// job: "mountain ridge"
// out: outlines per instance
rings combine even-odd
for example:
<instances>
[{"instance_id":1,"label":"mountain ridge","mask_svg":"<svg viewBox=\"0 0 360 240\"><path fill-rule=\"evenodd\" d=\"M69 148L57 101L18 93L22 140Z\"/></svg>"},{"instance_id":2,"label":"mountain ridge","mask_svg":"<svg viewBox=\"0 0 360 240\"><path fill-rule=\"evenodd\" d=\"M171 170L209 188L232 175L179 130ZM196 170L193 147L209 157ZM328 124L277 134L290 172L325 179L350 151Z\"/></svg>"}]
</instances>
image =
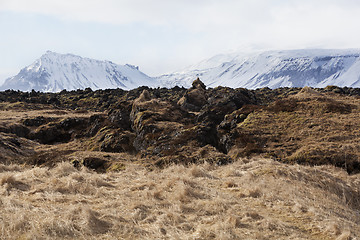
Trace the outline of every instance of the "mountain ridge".
<instances>
[{"instance_id":1,"label":"mountain ridge","mask_svg":"<svg viewBox=\"0 0 360 240\"><path fill-rule=\"evenodd\" d=\"M208 59L204 60L181 71L160 76L159 81L170 86L177 84L185 87L189 87L192 80L198 77L208 86L213 87L220 86L235 87L242 87L252 89L267 87L273 88L284 87L302 87L306 86L317 87L324 87L331 85L354 87L360 87L360 49L348 49L344 50L338 49L303 49L301 50L261 51L249 53L242 53L220 54Z\"/></svg>"},{"instance_id":2,"label":"mountain ridge","mask_svg":"<svg viewBox=\"0 0 360 240\"><path fill-rule=\"evenodd\" d=\"M257 51L249 53L239 52L217 55L179 71L155 77L151 77L140 71L139 67L127 64L119 65L107 60L102 61L70 54L61 54L48 51L28 66L20 70L18 74L5 80L0 90L10 89L28 91L58 92L64 89L71 90L90 88L94 90L101 89L118 88L129 90L142 86L153 87L165 87L169 88L177 86L189 88L193 80L199 78L209 87L225 86L225 87L254 89L266 87L272 88L287 87L303 87L308 86L322 88L332 84L341 87L360 87L360 49L302 49L298 50Z\"/></svg>"},{"instance_id":3,"label":"mountain ridge","mask_svg":"<svg viewBox=\"0 0 360 240\"><path fill-rule=\"evenodd\" d=\"M156 85L156 80L139 71L138 67L129 64L123 65L119 65L109 61L102 61L89 58L85 58L72 54L61 54L50 51L48 51L28 66L20 70L18 74L5 80L4 84L0 88L1 90L12 89L26 91L30 91L33 89L37 91L52 92L57 92L64 89L71 90L90 88L94 89L119 88L126 90L132 89L143 85L150 86Z\"/></svg>"}]
</instances>

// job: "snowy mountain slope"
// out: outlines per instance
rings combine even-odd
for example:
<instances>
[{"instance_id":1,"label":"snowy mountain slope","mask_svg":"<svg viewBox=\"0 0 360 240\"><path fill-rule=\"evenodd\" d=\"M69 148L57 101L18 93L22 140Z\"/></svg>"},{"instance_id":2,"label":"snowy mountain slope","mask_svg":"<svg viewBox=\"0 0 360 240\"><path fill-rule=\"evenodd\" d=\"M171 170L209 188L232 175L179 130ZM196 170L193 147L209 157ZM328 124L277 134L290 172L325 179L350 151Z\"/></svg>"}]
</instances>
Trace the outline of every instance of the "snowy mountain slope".
<instances>
[{"instance_id":1,"label":"snowy mountain slope","mask_svg":"<svg viewBox=\"0 0 360 240\"><path fill-rule=\"evenodd\" d=\"M324 87L328 85L332 85L354 87L360 87L360 50L323 50L316 49L312 50L300 50L272 51L252 53L239 53L223 55L219 55L199 63L179 72L163 75L158 78L162 85L169 87L177 85L187 87L191 86L191 82L198 77L209 87L223 86L234 87L243 87L252 89L266 87L274 88L283 87L301 87L305 86L320 87Z\"/></svg>"},{"instance_id":2,"label":"snowy mountain slope","mask_svg":"<svg viewBox=\"0 0 360 240\"><path fill-rule=\"evenodd\" d=\"M199 77L208 87L225 86L236 88L243 87L252 89L266 87L274 88L283 87L301 87L305 86L320 87L331 85L354 87L360 87L360 50L287 50L285 51L273 51L249 53L242 53L222 54L203 61L182 71L160 76L156 78L151 78L140 71L137 67L129 65L118 65L108 61L101 61L82 57L70 54L60 54L48 51L32 64L24 68L15 76L7 79L0 88L0 90L12 89L26 91L35 90L49 92L56 92L65 89L69 90L82 89L89 87L93 89L121 88L126 90L136 88L140 86L159 87L170 87L179 86L190 87L193 80Z\"/></svg>"},{"instance_id":3,"label":"snowy mountain slope","mask_svg":"<svg viewBox=\"0 0 360 240\"><path fill-rule=\"evenodd\" d=\"M12 89L26 91L34 90L48 92L56 92L65 89L70 90L83 89L89 87L93 89L121 88L126 90L135 88L141 86L157 86L157 80L150 77L139 71L138 67L130 65L118 65L108 61L101 61L82 57L71 54L60 54L48 51L31 65L22 69L15 77L8 78L0 88L0 90Z\"/></svg>"}]
</instances>

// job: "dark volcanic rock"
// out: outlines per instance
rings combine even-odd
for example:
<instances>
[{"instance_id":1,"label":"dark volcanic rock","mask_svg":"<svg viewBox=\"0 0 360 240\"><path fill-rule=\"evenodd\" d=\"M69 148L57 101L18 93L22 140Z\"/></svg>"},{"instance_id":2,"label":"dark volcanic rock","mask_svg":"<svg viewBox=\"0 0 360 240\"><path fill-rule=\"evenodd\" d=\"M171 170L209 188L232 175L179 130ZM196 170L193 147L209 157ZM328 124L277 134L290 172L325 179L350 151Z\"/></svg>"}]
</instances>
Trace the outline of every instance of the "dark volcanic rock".
<instances>
[{"instance_id":1,"label":"dark volcanic rock","mask_svg":"<svg viewBox=\"0 0 360 240\"><path fill-rule=\"evenodd\" d=\"M8 127L8 132L11 133L12 133L18 136L19 137L23 137L27 138L30 132L30 130L26 127L20 124L13 124Z\"/></svg>"},{"instance_id":2,"label":"dark volcanic rock","mask_svg":"<svg viewBox=\"0 0 360 240\"><path fill-rule=\"evenodd\" d=\"M95 114L97 115L92 115L89 120L89 124L87 132L87 136L93 137L105 124L106 118L104 115L100 114Z\"/></svg>"},{"instance_id":3,"label":"dark volcanic rock","mask_svg":"<svg viewBox=\"0 0 360 240\"><path fill-rule=\"evenodd\" d=\"M76 137L82 136L81 132L85 130L88 127L89 123L88 119L82 118L67 118L59 122L52 122L45 125L42 125L38 128L31 132L30 131L29 138L32 139L37 140L41 143L46 144L51 144L59 142L66 142L70 141L73 137L78 136Z\"/></svg>"},{"instance_id":4,"label":"dark volcanic rock","mask_svg":"<svg viewBox=\"0 0 360 240\"><path fill-rule=\"evenodd\" d=\"M88 124L87 120L82 118L67 118L63 120L59 123L59 128L60 128L66 131L71 129L82 128Z\"/></svg>"},{"instance_id":5,"label":"dark volcanic rock","mask_svg":"<svg viewBox=\"0 0 360 240\"><path fill-rule=\"evenodd\" d=\"M104 171L106 166L107 161L103 159L94 157L86 157L88 158L84 158L83 163L84 166L90 169L98 171Z\"/></svg>"},{"instance_id":6,"label":"dark volcanic rock","mask_svg":"<svg viewBox=\"0 0 360 240\"><path fill-rule=\"evenodd\" d=\"M23 124L26 126L31 127L36 126L34 127L39 127L39 126L43 125L52 121L54 121L54 119L52 118L46 118L42 116L38 116L34 118L28 118L23 120Z\"/></svg>"},{"instance_id":7,"label":"dark volcanic rock","mask_svg":"<svg viewBox=\"0 0 360 240\"><path fill-rule=\"evenodd\" d=\"M207 99L206 88L204 84L198 79L193 82L192 86L193 87L186 91L186 92L182 98L178 101L178 104L187 110L196 112L201 110L200 109L206 104L207 104Z\"/></svg>"},{"instance_id":8,"label":"dark volcanic rock","mask_svg":"<svg viewBox=\"0 0 360 240\"><path fill-rule=\"evenodd\" d=\"M126 130L130 130L131 128L130 114L131 110L131 106L120 109L112 110L109 111L108 116L109 121L116 127L119 128Z\"/></svg>"},{"instance_id":9,"label":"dark volcanic rock","mask_svg":"<svg viewBox=\"0 0 360 240\"><path fill-rule=\"evenodd\" d=\"M51 93L10 91L0 92L1 110L47 110L59 116L53 118L42 116L27 118L19 122L4 122L0 127L0 134L11 135L14 139L1 142L2 149L12 156L22 154L23 143L30 139L45 144L70 143L58 145L69 147L74 139L74 146L79 147L83 150L130 154L139 161L150 165L163 166L173 163L191 164L206 161L219 164L225 164L241 157L248 157L258 154L286 162L312 164L331 164L345 168L352 173L359 170L358 121L357 121L359 89L330 86L323 89L317 89L285 88L274 89L266 88L251 90L239 88L235 89L224 87L208 88L197 78L190 89L176 87L171 89L142 87L128 91L119 89L63 91L59 93ZM100 158L87 160L84 164L93 169L106 168L107 162ZM34 163L43 165L47 161L55 161L50 154L43 153ZM82 117L65 117L71 112L71 116L78 114ZM299 149L310 144L314 144L308 149ZM62 158L58 150L56 161ZM97 111L91 116L87 114L93 111ZM309 97L305 94L316 94ZM316 144L322 142L321 147ZM326 157L327 153L333 157Z\"/></svg>"},{"instance_id":10,"label":"dark volcanic rock","mask_svg":"<svg viewBox=\"0 0 360 240\"><path fill-rule=\"evenodd\" d=\"M152 146L161 145L168 141L165 136L173 136L179 129L183 128L185 124L189 124L192 119L192 115L188 113L175 104L165 101L161 101L157 99L151 99L151 98L147 90L144 90L142 94L134 101L130 117L132 124L132 129L136 132L136 137L134 141L134 146L137 151L145 150Z\"/></svg>"},{"instance_id":11,"label":"dark volcanic rock","mask_svg":"<svg viewBox=\"0 0 360 240\"><path fill-rule=\"evenodd\" d=\"M198 117L197 122L210 122L217 126L220 122L224 119L225 115L231 113L245 105L253 104L257 104L257 100L255 94L254 94L248 90L242 89L234 89L222 87L218 87L209 91L209 94L208 103L201 111Z\"/></svg>"},{"instance_id":12,"label":"dark volcanic rock","mask_svg":"<svg viewBox=\"0 0 360 240\"><path fill-rule=\"evenodd\" d=\"M128 131L123 132L121 131L113 131L115 132L106 133L108 134L104 135L103 140L100 146L100 151L107 152L122 152L135 153L135 149L133 145L134 140L136 136L135 134Z\"/></svg>"},{"instance_id":13,"label":"dark volcanic rock","mask_svg":"<svg viewBox=\"0 0 360 240\"><path fill-rule=\"evenodd\" d=\"M40 143L47 144L51 144L57 142L66 142L70 140L71 138L71 134L67 132L62 130L58 125L45 125L36 130L30 134L30 139L34 139L39 141Z\"/></svg>"}]
</instances>

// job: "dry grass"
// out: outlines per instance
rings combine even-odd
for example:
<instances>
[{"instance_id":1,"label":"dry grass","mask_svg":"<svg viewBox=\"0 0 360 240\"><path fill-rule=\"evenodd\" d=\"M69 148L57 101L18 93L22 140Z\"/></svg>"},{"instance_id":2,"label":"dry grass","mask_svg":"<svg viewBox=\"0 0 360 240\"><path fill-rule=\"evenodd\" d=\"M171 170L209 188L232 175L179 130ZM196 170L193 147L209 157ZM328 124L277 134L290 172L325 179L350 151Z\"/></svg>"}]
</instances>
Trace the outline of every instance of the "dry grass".
<instances>
[{"instance_id":1,"label":"dry grass","mask_svg":"<svg viewBox=\"0 0 360 240\"><path fill-rule=\"evenodd\" d=\"M77 170L69 163L60 163L56 168L25 168L14 165L0 165L0 239L360 239L360 174L350 176L344 171L330 166L312 167L285 164L266 159L254 159L250 161L238 161L227 166L199 165L187 167L176 165L162 170L148 171L143 166L127 164L125 171L115 173L99 174L83 169Z\"/></svg>"},{"instance_id":2,"label":"dry grass","mask_svg":"<svg viewBox=\"0 0 360 240\"><path fill-rule=\"evenodd\" d=\"M5 125L9 123L19 122L27 118L32 118L36 117L41 116L48 118L55 118L53 119L68 117L89 117L94 114L96 114L96 112L90 112L92 111L84 112L79 112L67 110L55 110L51 109L43 110L36 110L20 109L22 110L16 109L12 109L10 110L0 110L0 121L2 125ZM1 107L1 102L0 105Z\"/></svg>"},{"instance_id":3,"label":"dry grass","mask_svg":"<svg viewBox=\"0 0 360 240\"><path fill-rule=\"evenodd\" d=\"M247 136L251 136L253 142L255 142L254 153L258 150L263 152L265 157L272 157L280 161L291 163L298 163L312 165L330 164L347 169L349 173L354 173L359 172L360 146L360 123L359 119L360 109L360 99L356 98L332 94L321 94L312 89L305 88L297 94L291 97L275 102L266 109L257 110L253 112L242 122L237 125L236 131L240 134ZM246 153L246 149L242 149L241 143L236 145L228 153L241 150Z\"/></svg>"}]
</instances>

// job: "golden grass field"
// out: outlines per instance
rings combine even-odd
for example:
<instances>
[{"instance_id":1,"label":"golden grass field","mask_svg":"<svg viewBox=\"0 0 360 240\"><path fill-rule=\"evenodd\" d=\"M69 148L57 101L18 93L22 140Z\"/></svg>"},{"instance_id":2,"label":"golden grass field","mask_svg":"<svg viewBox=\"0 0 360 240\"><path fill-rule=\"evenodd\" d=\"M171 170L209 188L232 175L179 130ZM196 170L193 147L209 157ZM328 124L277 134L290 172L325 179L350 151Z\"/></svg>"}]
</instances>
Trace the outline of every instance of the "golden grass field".
<instances>
[{"instance_id":1,"label":"golden grass field","mask_svg":"<svg viewBox=\"0 0 360 240\"><path fill-rule=\"evenodd\" d=\"M0 239L233 239L360 239L360 174L350 176L343 170L330 166L310 167L280 163L269 159L255 158L249 160L242 159L226 166L217 166L206 164L189 166L175 165L150 171L142 166L129 163L124 171L100 174L84 168L77 170L68 162L58 164L55 168L35 167L23 167L19 165L0 165Z\"/></svg>"}]
</instances>

